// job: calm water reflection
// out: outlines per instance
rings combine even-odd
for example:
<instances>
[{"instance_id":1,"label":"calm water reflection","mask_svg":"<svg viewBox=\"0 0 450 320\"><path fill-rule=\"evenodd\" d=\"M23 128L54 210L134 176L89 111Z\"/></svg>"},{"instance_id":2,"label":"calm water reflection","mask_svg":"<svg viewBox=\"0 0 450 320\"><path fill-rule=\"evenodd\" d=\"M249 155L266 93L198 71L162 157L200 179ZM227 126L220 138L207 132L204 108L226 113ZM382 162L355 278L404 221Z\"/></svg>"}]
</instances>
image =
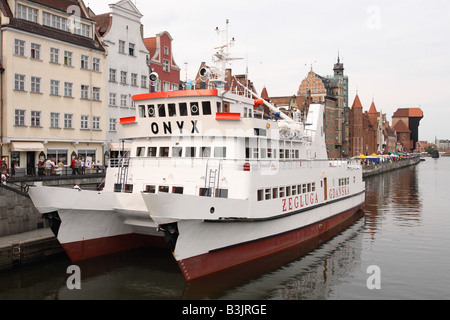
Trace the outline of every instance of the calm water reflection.
<instances>
[{"instance_id":1,"label":"calm water reflection","mask_svg":"<svg viewBox=\"0 0 450 320\"><path fill-rule=\"evenodd\" d=\"M258 299L294 300L301 299L450 299L450 209L449 183L450 179L450 158L428 159L418 165L366 179L366 202L362 215L343 230L335 230L325 237L250 265L234 269L216 276L186 284L170 253L159 249L142 249L92 260L79 264L82 275L81 290L69 290L66 286L66 268L72 263L64 257L16 270L0 273L0 299ZM381 271L381 290L368 290L366 283L368 278L367 267L377 265Z\"/></svg>"}]
</instances>

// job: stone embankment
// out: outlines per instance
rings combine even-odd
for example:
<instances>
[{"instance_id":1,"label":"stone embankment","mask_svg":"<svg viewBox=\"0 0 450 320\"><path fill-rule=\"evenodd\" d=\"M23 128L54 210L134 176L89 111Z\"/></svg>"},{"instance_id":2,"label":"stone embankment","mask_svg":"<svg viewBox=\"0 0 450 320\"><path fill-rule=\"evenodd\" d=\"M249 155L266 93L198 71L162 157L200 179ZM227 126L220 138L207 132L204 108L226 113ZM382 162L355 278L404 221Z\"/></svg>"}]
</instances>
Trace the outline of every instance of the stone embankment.
<instances>
[{"instance_id":1,"label":"stone embankment","mask_svg":"<svg viewBox=\"0 0 450 320\"><path fill-rule=\"evenodd\" d=\"M413 156L413 157L402 159L396 162L389 162L378 164L373 164L366 166L363 167L363 177L364 179L368 177L399 169L401 168L410 166L415 165L420 162L420 156Z\"/></svg>"}]
</instances>

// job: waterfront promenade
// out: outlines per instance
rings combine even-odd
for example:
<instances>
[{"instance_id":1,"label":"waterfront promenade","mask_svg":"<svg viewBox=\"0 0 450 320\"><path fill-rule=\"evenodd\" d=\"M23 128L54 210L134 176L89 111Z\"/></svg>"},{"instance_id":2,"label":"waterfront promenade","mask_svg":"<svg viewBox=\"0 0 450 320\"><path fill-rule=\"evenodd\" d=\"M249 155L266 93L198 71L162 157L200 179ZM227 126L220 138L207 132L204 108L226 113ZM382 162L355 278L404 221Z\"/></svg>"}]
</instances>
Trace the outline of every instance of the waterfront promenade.
<instances>
[{"instance_id":1,"label":"waterfront promenade","mask_svg":"<svg viewBox=\"0 0 450 320\"><path fill-rule=\"evenodd\" d=\"M85 185L94 187L102 182L104 178L104 172L97 173L93 171L83 175L72 175L70 174L58 176L17 177L9 180L6 186L0 187L0 202L8 198L9 203L4 206L0 203L0 233L0 249L0 270L10 269L23 264L27 264L50 257L55 255L64 253L61 247L45 221L40 216L26 193L27 185L32 185L36 181L41 181L47 185L62 186ZM395 162L388 162L377 164L363 165L363 179L373 176L405 167L415 165L420 162L420 156L411 156L400 159ZM29 231L14 233L14 230L10 230L5 234L5 226L1 227L2 220L7 225L14 223L14 219L19 220L29 220L37 228L34 231L32 227L28 227Z\"/></svg>"}]
</instances>

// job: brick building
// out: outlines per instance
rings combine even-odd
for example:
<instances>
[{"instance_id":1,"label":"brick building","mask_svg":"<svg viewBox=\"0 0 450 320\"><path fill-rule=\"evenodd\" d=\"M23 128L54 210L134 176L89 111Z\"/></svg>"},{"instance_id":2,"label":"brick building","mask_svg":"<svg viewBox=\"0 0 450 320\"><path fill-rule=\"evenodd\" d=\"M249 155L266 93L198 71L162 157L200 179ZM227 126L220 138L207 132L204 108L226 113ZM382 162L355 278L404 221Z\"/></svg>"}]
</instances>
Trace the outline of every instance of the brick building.
<instances>
[{"instance_id":1,"label":"brick building","mask_svg":"<svg viewBox=\"0 0 450 320\"><path fill-rule=\"evenodd\" d=\"M350 156L357 156L361 154L368 155L373 153L377 153L377 127L373 125L369 116L369 112L363 112L363 107L358 95L356 95L352 106L349 112L349 150Z\"/></svg>"},{"instance_id":2,"label":"brick building","mask_svg":"<svg viewBox=\"0 0 450 320\"><path fill-rule=\"evenodd\" d=\"M392 117L392 125L393 129L397 132L398 141L401 145L404 152L411 152L416 149L416 144L418 140L418 129L420 120L423 118L423 111L419 108L399 108Z\"/></svg>"},{"instance_id":3,"label":"brick building","mask_svg":"<svg viewBox=\"0 0 450 320\"><path fill-rule=\"evenodd\" d=\"M150 54L150 66L154 72L158 73L159 77L158 81L151 86L151 91L154 92L164 91L179 90L180 84L180 68L175 62L172 50L172 43L173 39L167 31L164 31L157 34L156 37L152 37L144 38L144 43Z\"/></svg>"}]
</instances>

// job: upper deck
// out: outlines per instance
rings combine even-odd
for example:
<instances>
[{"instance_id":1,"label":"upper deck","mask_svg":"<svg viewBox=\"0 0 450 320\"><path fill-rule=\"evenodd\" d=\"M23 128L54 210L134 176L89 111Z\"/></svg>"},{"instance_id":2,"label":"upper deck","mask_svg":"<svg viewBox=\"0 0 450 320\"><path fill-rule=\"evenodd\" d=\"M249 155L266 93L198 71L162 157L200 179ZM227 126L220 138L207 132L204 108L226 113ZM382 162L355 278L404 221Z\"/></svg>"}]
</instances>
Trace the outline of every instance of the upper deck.
<instances>
[{"instance_id":1,"label":"upper deck","mask_svg":"<svg viewBox=\"0 0 450 320\"><path fill-rule=\"evenodd\" d=\"M240 136L251 137L263 134L273 139L278 139L278 130L267 130L278 128L277 123L272 120L263 117L263 113L255 109L255 100L248 97L227 92L220 92L216 89L202 89L200 90L186 90L150 93L137 95L133 97L136 107L137 116L120 119L119 133L119 139L132 139L148 137L195 136Z\"/></svg>"}]
</instances>

